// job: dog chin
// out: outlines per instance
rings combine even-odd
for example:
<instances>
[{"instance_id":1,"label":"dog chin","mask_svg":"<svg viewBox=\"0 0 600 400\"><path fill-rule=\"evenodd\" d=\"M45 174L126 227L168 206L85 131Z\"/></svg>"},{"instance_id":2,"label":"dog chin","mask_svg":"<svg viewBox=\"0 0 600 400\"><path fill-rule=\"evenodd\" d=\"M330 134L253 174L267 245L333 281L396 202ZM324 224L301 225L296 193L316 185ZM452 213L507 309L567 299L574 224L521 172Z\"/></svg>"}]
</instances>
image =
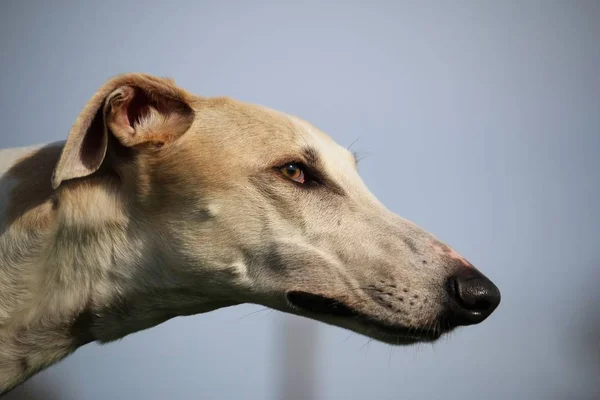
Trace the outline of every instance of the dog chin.
<instances>
[{"instance_id":1,"label":"dog chin","mask_svg":"<svg viewBox=\"0 0 600 400\"><path fill-rule=\"evenodd\" d=\"M355 331L369 337L382 342L394 345L408 345L418 343L436 342L445 332L438 329L431 329L417 328L402 326L394 326L378 323L363 323L359 322L360 328L358 329L352 329Z\"/></svg>"}]
</instances>

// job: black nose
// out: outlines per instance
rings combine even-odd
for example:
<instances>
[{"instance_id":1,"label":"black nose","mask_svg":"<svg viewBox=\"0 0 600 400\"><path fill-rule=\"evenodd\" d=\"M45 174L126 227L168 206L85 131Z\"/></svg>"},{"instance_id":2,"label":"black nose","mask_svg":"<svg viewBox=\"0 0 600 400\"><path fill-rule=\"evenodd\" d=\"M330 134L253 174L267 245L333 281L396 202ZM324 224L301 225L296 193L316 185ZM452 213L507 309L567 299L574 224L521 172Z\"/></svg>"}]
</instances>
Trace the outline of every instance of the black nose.
<instances>
[{"instance_id":1,"label":"black nose","mask_svg":"<svg viewBox=\"0 0 600 400\"><path fill-rule=\"evenodd\" d=\"M499 289L487 278L475 269L470 268L449 278L446 287L449 296L447 317L452 324L457 325L470 325L479 323L485 320L496 309L500 302L501 296Z\"/></svg>"}]
</instances>

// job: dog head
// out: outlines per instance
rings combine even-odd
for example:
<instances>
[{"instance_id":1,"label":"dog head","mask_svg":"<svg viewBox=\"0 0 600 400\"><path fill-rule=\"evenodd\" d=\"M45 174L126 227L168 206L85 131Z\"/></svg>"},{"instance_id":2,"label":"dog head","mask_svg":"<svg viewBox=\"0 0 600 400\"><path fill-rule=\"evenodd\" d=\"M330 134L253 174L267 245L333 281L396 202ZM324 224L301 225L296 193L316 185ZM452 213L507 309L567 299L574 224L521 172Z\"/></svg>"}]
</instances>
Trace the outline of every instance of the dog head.
<instances>
[{"instance_id":1,"label":"dog head","mask_svg":"<svg viewBox=\"0 0 600 400\"><path fill-rule=\"evenodd\" d=\"M371 194L359 176L354 156L306 121L273 110L224 98L203 98L188 93L169 80L135 73L114 78L94 95L74 125L55 171L52 184L59 192L82 180L108 182L120 211L141 236L154 237L152 253L160 255L138 268L155 270L148 275L169 276L170 306L175 314L184 314L174 287L189 296L229 303L255 303L340 326L394 345L433 340L457 326L478 323L487 318L501 302L498 288L457 252L418 226L389 211ZM161 284L159 279L152 291L160 298Z\"/></svg>"}]
</instances>

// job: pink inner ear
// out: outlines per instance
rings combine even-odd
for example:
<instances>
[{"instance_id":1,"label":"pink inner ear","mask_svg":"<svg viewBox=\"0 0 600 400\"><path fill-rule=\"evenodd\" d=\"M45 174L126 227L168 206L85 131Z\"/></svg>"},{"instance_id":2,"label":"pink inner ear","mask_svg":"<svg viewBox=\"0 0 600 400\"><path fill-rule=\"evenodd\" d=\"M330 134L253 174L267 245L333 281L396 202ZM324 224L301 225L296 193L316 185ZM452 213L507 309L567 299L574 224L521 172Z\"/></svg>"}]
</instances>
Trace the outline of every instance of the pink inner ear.
<instances>
[{"instance_id":1,"label":"pink inner ear","mask_svg":"<svg viewBox=\"0 0 600 400\"><path fill-rule=\"evenodd\" d=\"M150 111L151 101L150 97L140 89L125 86L118 89L120 90L111 101L112 113L112 122L109 121L109 126L113 129L114 133L126 133L133 134L135 125L141 121Z\"/></svg>"},{"instance_id":2,"label":"pink inner ear","mask_svg":"<svg viewBox=\"0 0 600 400\"><path fill-rule=\"evenodd\" d=\"M128 86L122 86L114 91L107 103L106 125L121 144L130 147L145 143L163 144L183 134L190 126L193 120L193 111L184 103L169 98L158 92L147 91L141 88Z\"/></svg>"},{"instance_id":3,"label":"pink inner ear","mask_svg":"<svg viewBox=\"0 0 600 400\"><path fill-rule=\"evenodd\" d=\"M149 113L150 109L151 101L149 97L141 90L138 89L133 91L133 98L125 106L127 109L127 116L129 125L133 127L137 123L142 119Z\"/></svg>"}]
</instances>

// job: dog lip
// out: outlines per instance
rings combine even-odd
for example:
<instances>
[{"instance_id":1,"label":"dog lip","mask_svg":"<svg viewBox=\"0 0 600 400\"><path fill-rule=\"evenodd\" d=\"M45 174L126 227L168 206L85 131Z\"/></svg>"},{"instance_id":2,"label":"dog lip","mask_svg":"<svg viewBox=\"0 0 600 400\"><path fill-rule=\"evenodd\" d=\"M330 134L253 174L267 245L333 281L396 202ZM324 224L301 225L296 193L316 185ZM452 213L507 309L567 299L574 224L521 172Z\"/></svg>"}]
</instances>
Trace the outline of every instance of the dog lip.
<instances>
[{"instance_id":1,"label":"dog lip","mask_svg":"<svg viewBox=\"0 0 600 400\"><path fill-rule=\"evenodd\" d=\"M332 317L345 318L351 318L362 326L368 331L382 335L389 339L394 340L400 339L411 342L434 341L440 338L444 331L440 329L433 329L413 328L400 325L393 325L379 320L360 312L341 301L321 295L300 291L289 291L286 296L289 303L294 307L310 313Z\"/></svg>"},{"instance_id":2,"label":"dog lip","mask_svg":"<svg viewBox=\"0 0 600 400\"><path fill-rule=\"evenodd\" d=\"M354 317L359 316L357 312L342 302L331 298L302 291L292 291L287 293L287 299L290 304L306 311L340 317Z\"/></svg>"}]
</instances>

